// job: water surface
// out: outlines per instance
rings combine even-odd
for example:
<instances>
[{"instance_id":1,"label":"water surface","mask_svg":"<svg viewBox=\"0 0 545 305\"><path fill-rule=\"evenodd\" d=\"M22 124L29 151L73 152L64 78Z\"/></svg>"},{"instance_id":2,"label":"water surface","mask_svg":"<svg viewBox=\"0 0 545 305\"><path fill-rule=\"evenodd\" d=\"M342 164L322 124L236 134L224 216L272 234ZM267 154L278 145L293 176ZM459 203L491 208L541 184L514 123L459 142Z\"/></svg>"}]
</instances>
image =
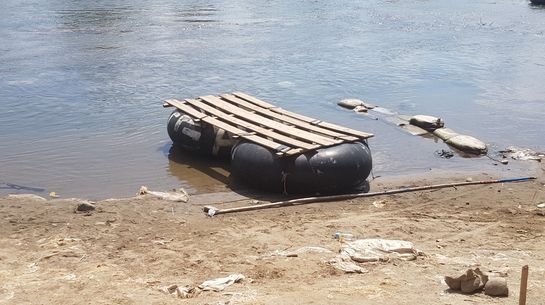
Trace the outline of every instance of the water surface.
<instances>
[{"instance_id":1,"label":"water surface","mask_svg":"<svg viewBox=\"0 0 545 305\"><path fill-rule=\"evenodd\" d=\"M447 160L434 158L434 150L448 147L433 141L410 136L388 124L341 109L335 103L342 98L362 98L403 114L430 114L443 117L450 128L476 136L499 150L511 144L545 151L543 116L545 112L545 10L521 0L479 1L339 1L174 1L120 1L2 0L0 6L0 182L42 188L44 193L55 191L64 197L75 196L98 198L133 195L141 184L157 189L185 188L192 192L204 192L224 189L224 176L229 174L223 165L202 163L169 154L171 143L165 130L169 111L161 108L162 100L236 91L244 91L292 111L375 133L376 137L371 140L376 174L382 176L435 169L476 169L487 171L496 168L487 158L468 159L457 157ZM14 190L0 184L0 195Z\"/></svg>"}]
</instances>

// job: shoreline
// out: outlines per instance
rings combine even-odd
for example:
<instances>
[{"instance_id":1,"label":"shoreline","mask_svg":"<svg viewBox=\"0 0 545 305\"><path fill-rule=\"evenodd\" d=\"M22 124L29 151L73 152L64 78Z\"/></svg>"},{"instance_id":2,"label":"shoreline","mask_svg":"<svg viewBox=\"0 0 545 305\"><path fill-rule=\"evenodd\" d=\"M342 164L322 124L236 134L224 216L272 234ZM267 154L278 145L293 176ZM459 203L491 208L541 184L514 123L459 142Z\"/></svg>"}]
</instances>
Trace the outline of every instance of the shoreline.
<instances>
[{"instance_id":1,"label":"shoreline","mask_svg":"<svg viewBox=\"0 0 545 305\"><path fill-rule=\"evenodd\" d=\"M475 180L500 179L507 178L539 176L542 171L541 167L541 162L529 161L515 161L519 164L513 169L498 164L497 170L488 172L476 170L429 169L428 171L410 171L399 174L386 173L389 175L370 176L368 180L372 190L384 190L387 188L412 184L412 186L422 186L427 184L413 184L414 181L432 184L456 182L462 181L468 178ZM267 198L281 200L314 196L312 195L298 195L284 196L280 194L256 192L250 189L240 188L232 189L228 186L222 183L221 187L214 187L215 191L198 192L189 194L191 198L198 198L203 200L205 205L210 203L211 198L221 198L221 195L225 195L229 198L228 201L232 201L236 198L252 200L252 196L263 199ZM39 192L33 192L27 193L23 192L9 193L0 197L0 199L9 199L11 196L32 198L34 195L38 201L40 197L47 201L70 200L80 200L93 202L97 202L117 200L127 200L140 198L135 187L135 196L111 197L97 200L83 197L53 198ZM167 192L170 190L154 189L154 191ZM219 190L224 187L225 191Z\"/></svg>"},{"instance_id":2,"label":"shoreline","mask_svg":"<svg viewBox=\"0 0 545 305\"><path fill-rule=\"evenodd\" d=\"M545 217L537 204L545 201L545 164L540 164L539 178L532 182L472 186L401 194L372 198L363 198L208 217L203 213L200 205L162 200L152 197L113 199L96 202L96 211L75 214L79 199L61 199L45 201L0 198L0 230L4 233L0 238L0 304L23 304L46 303L80 304L91 300L98 304L252 304L289 304L296 300L300 304L403 304L485 304L514 303L518 296L520 267L530 265L528 303L537 305L545 291L545 270L542 263L545 259ZM357 263L367 271L361 274L345 273L327 264L344 245L333 238L335 232L351 233L356 239L375 238L411 241L424 255L411 262L393 258L387 262ZM444 275L457 275L476 267L507 280L510 293L507 298L498 299L482 294L465 295L449 291L443 280ZM219 292L205 292L194 298L183 300L160 291L171 285L193 285L235 273L243 274L246 279ZM375 188L393 188L409 184L425 184L430 181L445 182L429 175L424 179L374 180ZM220 204L222 208L256 204L250 199ZM468 175L444 176L440 179L464 181ZM309 247L321 247L328 252L300 252ZM300 251L298 255L283 256L281 251ZM474 175L473 180L489 177Z\"/></svg>"}]
</instances>

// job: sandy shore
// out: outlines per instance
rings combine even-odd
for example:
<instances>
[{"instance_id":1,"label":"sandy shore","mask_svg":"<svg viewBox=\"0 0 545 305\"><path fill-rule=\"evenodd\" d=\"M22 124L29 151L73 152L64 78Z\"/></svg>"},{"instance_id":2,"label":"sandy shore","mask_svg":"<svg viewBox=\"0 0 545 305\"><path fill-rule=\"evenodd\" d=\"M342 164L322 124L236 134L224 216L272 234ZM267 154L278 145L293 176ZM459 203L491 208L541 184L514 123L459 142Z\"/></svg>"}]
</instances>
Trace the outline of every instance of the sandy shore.
<instances>
[{"instance_id":1,"label":"sandy shore","mask_svg":"<svg viewBox=\"0 0 545 305\"><path fill-rule=\"evenodd\" d=\"M538 180L527 183L498 184L402 194L394 196L315 204L303 206L207 217L201 211L201 202L179 203L164 201L149 197L100 201L95 212L78 214L73 211L79 200L61 200L39 201L9 198L0 199L0 304L344 304L517 304L521 266L530 265L528 304L545 304L545 243L544 238L545 216L539 215L536 205L545 201L545 180L542 166ZM413 242L425 254L414 261L392 260L388 262L361 264L369 272L361 274L346 274L325 263L342 245L331 236L338 231L353 233L358 238L400 239ZM482 294L466 295L450 292L442 279L444 275L458 275L471 267L479 267L485 271L494 271L507 279L510 291L508 298L493 298ZM171 284L196 285L206 280L225 276L234 273L241 273L247 278L219 292L205 292L195 298L183 300L163 293L160 289ZM306 253L295 257L269 256L276 250L297 249L306 246L317 246L329 249L332 253ZM386 181L379 178L372 183L373 190L390 189L402 186L432 184L424 178L417 181ZM217 206L226 207L252 204L247 200ZM432 182L464 181L466 177L458 176ZM482 175L472 176L473 180L496 178Z\"/></svg>"}]
</instances>

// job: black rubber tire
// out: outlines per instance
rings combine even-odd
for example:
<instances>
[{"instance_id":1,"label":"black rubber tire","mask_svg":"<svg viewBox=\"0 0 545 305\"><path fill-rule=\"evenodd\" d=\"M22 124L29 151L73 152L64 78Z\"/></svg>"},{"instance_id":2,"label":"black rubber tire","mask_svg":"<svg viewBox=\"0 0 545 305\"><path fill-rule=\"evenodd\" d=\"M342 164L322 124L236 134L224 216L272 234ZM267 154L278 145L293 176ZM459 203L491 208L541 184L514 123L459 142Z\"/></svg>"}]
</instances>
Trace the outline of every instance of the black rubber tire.
<instances>
[{"instance_id":1,"label":"black rubber tire","mask_svg":"<svg viewBox=\"0 0 545 305\"><path fill-rule=\"evenodd\" d=\"M288 193L310 193L331 194L349 192L359 189L364 184L372 169L372 160L371 153L367 145L361 142L347 143L325 148L319 149L313 152L308 152L298 156L289 166L286 187Z\"/></svg>"},{"instance_id":2,"label":"black rubber tire","mask_svg":"<svg viewBox=\"0 0 545 305\"><path fill-rule=\"evenodd\" d=\"M219 129L211 125L203 122L195 122L190 116L179 110L175 110L169 117L167 125L167 131L171 139L176 146L188 152L200 154L208 156L216 156L222 158L229 158L234 141L222 141L221 146L219 147L215 147L217 141ZM222 139L229 138L228 134L222 131L221 137Z\"/></svg>"},{"instance_id":3,"label":"black rubber tire","mask_svg":"<svg viewBox=\"0 0 545 305\"><path fill-rule=\"evenodd\" d=\"M281 163L277 155L273 152L257 144L249 142L241 142L233 147L231 155L231 174L236 181L239 181L251 187L261 190L273 192L280 192L282 189L282 168Z\"/></svg>"},{"instance_id":4,"label":"black rubber tire","mask_svg":"<svg viewBox=\"0 0 545 305\"><path fill-rule=\"evenodd\" d=\"M320 149L290 158L279 158L274 152L254 143L242 142L233 148L231 156L231 173L234 179L254 188L267 191L280 192L291 194L331 194L352 192L369 190L366 180L372 170L372 160L371 153L367 144L361 142L347 143Z\"/></svg>"}]
</instances>

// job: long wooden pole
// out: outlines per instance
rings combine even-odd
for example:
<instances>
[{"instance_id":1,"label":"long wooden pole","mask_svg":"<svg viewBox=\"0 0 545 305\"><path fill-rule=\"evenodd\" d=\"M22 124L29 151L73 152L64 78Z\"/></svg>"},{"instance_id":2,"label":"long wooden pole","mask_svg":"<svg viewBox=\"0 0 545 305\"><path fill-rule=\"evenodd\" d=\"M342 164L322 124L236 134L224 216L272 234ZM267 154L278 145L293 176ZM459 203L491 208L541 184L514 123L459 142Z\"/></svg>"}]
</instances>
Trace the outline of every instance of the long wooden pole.
<instances>
[{"instance_id":1,"label":"long wooden pole","mask_svg":"<svg viewBox=\"0 0 545 305\"><path fill-rule=\"evenodd\" d=\"M299 205L321 202L328 201L344 200L363 197L369 197L395 194L427 190L461 186L476 185L500 183L524 182L536 179L536 177L525 177L523 178L500 179L494 180L487 180L467 182L452 183L431 185L390 190L380 192L362 193L348 194L325 196L309 197L271 203L249 206L224 209L217 209L211 206L205 206L202 210L210 216L230 213L241 212L265 209Z\"/></svg>"},{"instance_id":2,"label":"long wooden pole","mask_svg":"<svg viewBox=\"0 0 545 305\"><path fill-rule=\"evenodd\" d=\"M528 273L529 269L528 265L526 265L522 267L522 269L521 280L519 298L519 305L526 305L526 295L527 289Z\"/></svg>"}]
</instances>

